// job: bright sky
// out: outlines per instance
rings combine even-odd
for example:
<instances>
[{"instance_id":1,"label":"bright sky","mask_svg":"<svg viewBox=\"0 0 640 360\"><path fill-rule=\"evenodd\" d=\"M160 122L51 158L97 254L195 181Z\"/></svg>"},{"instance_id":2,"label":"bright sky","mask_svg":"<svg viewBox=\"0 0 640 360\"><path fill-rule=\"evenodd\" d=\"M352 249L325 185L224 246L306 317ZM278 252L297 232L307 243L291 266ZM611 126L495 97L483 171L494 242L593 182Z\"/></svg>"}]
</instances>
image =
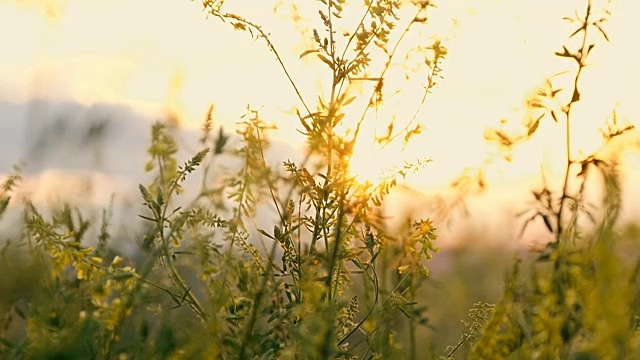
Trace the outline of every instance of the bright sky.
<instances>
[{"instance_id":1,"label":"bright sky","mask_svg":"<svg viewBox=\"0 0 640 360\"><path fill-rule=\"evenodd\" d=\"M215 104L217 122L228 124L236 122L247 104L262 109L263 117L279 126L278 138L300 144L303 138L294 130L299 126L291 110L299 104L283 73L263 42L251 40L248 34L235 31L215 18L206 19L199 2L178 0L0 0L0 99L20 103L36 97L57 100L71 100L83 103L106 102L131 104L140 111L156 114L168 109L180 115L185 123L198 126L211 102ZM441 7L432 13L431 22L419 37L408 39L408 43L428 40L430 35L440 36L450 52L443 64L445 78L428 99L419 119L425 127L424 134L403 151L398 147L381 152L366 139L362 139L353 167L366 178L376 178L379 169L426 156L433 158L434 163L410 181L420 187L444 185L466 166L480 165L492 148L484 142L483 133L487 126L496 126L503 117L518 126L523 118L525 94L549 75L572 67L569 63L554 56L573 29L560 20L577 9L584 11L584 1L465 0L461 1L435 1ZM640 24L634 17L640 10L640 2L618 1L613 4L611 22L605 26L613 42L598 41L593 58L594 66L586 72L582 85L584 97L574 116L581 125L575 131L574 152L592 146L597 137L596 129L617 104L622 117L637 123L636 114L640 114L640 69L634 56ZM310 57L298 61L298 55L311 47L311 42L302 38L317 21L315 2L283 0L275 15L273 10L278 1L228 0L227 9L265 26L308 102L313 104L319 91L326 89L326 70ZM496 181L511 181L536 174L540 163L562 161L562 127L548 121L540 126L539 134L516 153L512 167L491 170L487 177ZM390 98L376 125L372 117L364 134L383 133L391 113L402 119L412 116L421 95L420 86L424 83L419 77L403 83L404 74L397 73L389 77L386 87L404 89L400 102ZM303 20L298 26L290 22L292 3L296 3ZM406 15L415 11L408 6Z\"/></svg>"}]
</instances>

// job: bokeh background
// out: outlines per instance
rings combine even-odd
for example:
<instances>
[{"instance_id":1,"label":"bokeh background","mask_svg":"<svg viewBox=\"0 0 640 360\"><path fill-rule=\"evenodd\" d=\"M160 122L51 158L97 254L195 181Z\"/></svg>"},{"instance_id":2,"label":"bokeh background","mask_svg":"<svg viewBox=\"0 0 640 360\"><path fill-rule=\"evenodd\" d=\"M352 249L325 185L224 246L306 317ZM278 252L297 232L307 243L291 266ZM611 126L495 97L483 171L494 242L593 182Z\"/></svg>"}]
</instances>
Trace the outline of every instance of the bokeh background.
<instances>
[{"instance_id":1,"label":"bokeh background","mask_svg":"<svg viewBox=\"0 0 640 360\"><path fill-rule=\"evenodd\" d=\"M19 190L39 204L53 205L70 200L97 214L114 201L114 228L124 252L134 254L138 245L126 239L140 230L137 184L146 180L143 170L151 122L169 119L176 127L183 158L196 153L199 127L212 104L215 123L230 133L248 105L259 110L263 118L277 126L267 160L274 163L302 158L304 139L297 130L296 96L266 44L213 18L208 19L199 2L180 0L0 0L0 178L11 172L14 165L21 164L26 178ZM399 224L407 217L432 217L437 224L442 252L433 261L433 277L427 291L430 307L446 310L433 314L434 326L452 329L445 339L452 339L471 304L477 300L495 301L501 290L501 279L514 253L540 246L549 240L541 221L535 221L522 238L518 235L523 223L517 214L527 208L532 189L541 186L540 169L544 165L549 183L558 183L564 171L563 125L544 121L535 137L513 151L508 162L484 137L486 130L502 123L515 131L528 119L527 98L547 77L572 68L572 64L554 55L574 28L560 19L584 8L584 1L467 0L437 3L415 42L439 38L448 50L440 82L417 115L425 130L405 148L398 145L381 149L371 140L386 129L387 120L395 115L400 123L412 117L420 101L425 78L401 69L389 74L388 91L401 90L400 96L388 96L385 109L368 122L352 163L353 171L363 179L377 181L382 170L424 156L434 160L421 172L411 176L389 197L386 208ZM615 109L621 122L638 125L640 110L640 69L636 59L640 4L632 1L614 1L611 5L611 22L604 24L611 41L598 40L591 64L581 82L583 97L575 112L574 154L587 154L600 145L598 129ZM322 63L298 56L312 45L311 30L318 22L312 1L228 0L228 9L264 26L305 97L312 100L328 87ZM623 222L634 221L640 214L640 156L640 138L633 134L625 138ZM481 170L486 181L485 191L467 193L464 199L468 212L441 210L459 201L460 193L449 186L454 178ZM11 223L20 213L10 211L0 225L0 240L12 231ZM406 22L414 11L409 1L400 17Z\"/></svg>"}]
</instances>

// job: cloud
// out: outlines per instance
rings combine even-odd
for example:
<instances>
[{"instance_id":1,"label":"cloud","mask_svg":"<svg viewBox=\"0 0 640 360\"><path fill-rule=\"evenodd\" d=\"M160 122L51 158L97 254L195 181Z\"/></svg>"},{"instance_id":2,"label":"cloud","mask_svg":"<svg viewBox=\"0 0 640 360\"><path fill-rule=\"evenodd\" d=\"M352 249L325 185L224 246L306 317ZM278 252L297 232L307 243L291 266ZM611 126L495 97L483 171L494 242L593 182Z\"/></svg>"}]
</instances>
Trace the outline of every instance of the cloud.
<instances>
[{"instance_id":1,"label":"cloud","mask_svg":"<svg viewBox=\"0 0 640 360\"><path fill-rule=\"evenodd\" d=\"M121 250L130 254L136 250L135 237L144 229L143 222L137 215L143 210L137 184L148 184L152 176L144 172L144 165L149 159L147 153L152 123L161 118L138 112L129 106L105 103L99 103L89 106L69 101L63 102L36 100L24 104L20 104L0 101L0 115L6 120L0 123L0 152L4 155L0 160L0 179L11 171L13 165L23 163L23 180L15 193L8 213L1 222L0 232L6 238L17 234L12 222L19 221L22 200L28 198L39 208L46 213L65 204L77 205L87 217L99 222L103 210L113 205L113 233ZM198 127L178 125L171 129L180 149L176 156L180 164L200 150L198 140L201 135ZM267 163L280 170L284 160L300 161L304 153L285 142L274 140L265 155ZM227 153L217 157L215 170L207 181L216 181L216 177L229 175L239 168L239 160ZM185 182L185 193L177 200L176 205L185 205L193 200L202 181L202 171L196 171ZM224 129L225 134L230 137L226 150L239 146L239 139L232 129ZM261 222L269 222L269 212L263 212ZM98 230L95 224L91 234L96 235ZM218 132L217 124L213 134Z\"/></svg>"},{"instance_id":2,"label":"cloud","mask_svg":"<svg viewBox=\"0 0 640 360\"><path fill-rule=\"evenodd\" d=\"M230 131L248 103L260 108L267 121L276 121L281 128L279 135L290 142L301 143L303 137L296 132L295 113L284 114L280 109L290 109L297 99L273 57L264 44L213 19L206 20L199 4L145 0L94 0L24 1L14 0L0 5L0 42L5 45L0 74L0 154L0 173L7 173L17 161L27 161L26 171L36 188L45 183L86 181L101 183L112 177L129 188L146 179L143 170L150 123L171 113L194 127L210 103L216 102L216 121ZM442 185L469 165L480 164L487 156L482 133L487 124L495 124L504 116L519 122L522 109L510 109L522 101L523 93L556 70L562 59L555 59L552 37L561 44L564 28L560 20L566 9L534 2L520 5L485 0L460 20L458 35L445 44L450 50L444 65L445 79L433 93L425 111L425 137L386 157L375 153L375 165L402 165L401 153L410 161L427 154L435 161L410 181L415 185L431 188L425 201L432 199L430 191L443 192ZM618 5L611 23L613 43L595 47L604 65L594 64L584 81L585 95L582 108L575 110L582 128L593 130L594 119L598 124L621 96L621 113L637 114L638 72L631 71L635 57L628 55L638 23L624 13L634 13L631 2ZM516 187L523 200L531 187L520 179L538 172L541 161L531 161L532 154L541 154L555 164L564 160L557 155L558 136L563 136L553 122L541 124L538 138L513 157L518 169L492 169L491 176L497 187L491 190L498 194L504 184ZM297 61L305 41L291 41L291 35L314 23L306 21L296 24L266 23L294 78L302 84L301 91L312 100L321 88L318 82L326 71L308 58ZM259 24L273 15L268 1L258 7L244 8L241 0L230 5ZM408 96L410 104L400 103L379 114L380 121L369 125L368 130L383 131L388 118L410 107L413 114L416 93ZM182 160L195 153L197 130L186 129L179 133ZM275 164L301 152L284 141L276 143L268 159ZM515 205L489 196L474 203L481 212L489 212L488 204L497 208ZM372 152L363 146L362 167L371 168ZM432 215L427 206L412 202L417 214ZM433 18L444 30L448 16ZM303 15L315 16L315 9L299 8ZM283 20L291 13L283 7L277 15ZM51 185L52 189L64 193L65 186ZM460 14L464 5L442 4L455 7Z\"/></svg>"}]
</instances>

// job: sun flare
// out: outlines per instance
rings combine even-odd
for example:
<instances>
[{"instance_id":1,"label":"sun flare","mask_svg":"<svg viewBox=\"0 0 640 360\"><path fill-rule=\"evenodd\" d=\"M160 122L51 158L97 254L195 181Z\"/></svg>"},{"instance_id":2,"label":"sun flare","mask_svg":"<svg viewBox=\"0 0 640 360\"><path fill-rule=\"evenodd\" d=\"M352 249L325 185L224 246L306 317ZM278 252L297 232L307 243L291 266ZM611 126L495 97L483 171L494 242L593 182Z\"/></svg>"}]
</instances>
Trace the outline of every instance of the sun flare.
<instances>
[{"instance_id":1,"label":"sun flare","mask_svg":"<svg viewBox=\"0 0 640 360\"><path fill-rule=\"evenodd\" d=\"M299 57L314 44L309 38L316 23L317 8L288 1L260 2L260 6L245 7L243 1L234 2L235 10L266 28L301 96L299 97L266 44L206 18L197 5L143 0L138 2L93 0L43 2L6 1L0 4L0 40L4 45L3 65L0 69L0 86L6 99L19 102L33 97L86 103L107 102L128 104L138 109L166 109L193 125L200 123L211 103L215 103L218 122L231 129L248 104L259 109L266 120L278 124L277 138L300 145L304 140L295 113L282 109L303 109L301 98L313 109L318 95L329 98L326 65L313 56ZM410 71L417 64L408 49L400 48L385 79L379 108L367 110L351 161L351 171L360 179L378 183L387 169L402 166L404 162L426 157L434 158L431 172L411 177L414 186L437 183L444 185L466 167L481 164L492 149L484 142L483 133L504 119L516 125L527 119L522 107L527 93L560 70L568 69L566 61L553 55L560 45L548 39L565 36L570 27L559 19L575 5L550 1L513 3L491 0L439 3L430 20L410 39L429 45L435 37L449 50L442 63L442 77L423 100L427 73ZM587 152L597 138L601 120L616 108L620 117L637 124L634 114L640 113L640 76L627 49L634 48L638 24L630 15L640 11L639 3L621 1L612 6L612 21L608 25L611 41L597 46L590 72L580 83L586 94L574 114L582 120L574 132L573 153ZM537 166L526 160L527 154L544 152L553 160L560 125L545 120L525 151L515 155L509 169L521 174L536 173ZM353 79L348 92L357 98L345 110L345 128L353 128L369 104L376 81ZM423 132L406 146L401 142L383 147L374 140L384 134L392 122L396 130L421 124ZM407 24L415 14L415 7L407 2L400 15L402 24ZM571 76L556 77L558 86L567 86ZM347 30L355 18L345 18L342 32ZM492 178L498 181L502 176L498 170ZM153 16L145 15L149 7L154 9Z\"/></svg>"}]
</instances>

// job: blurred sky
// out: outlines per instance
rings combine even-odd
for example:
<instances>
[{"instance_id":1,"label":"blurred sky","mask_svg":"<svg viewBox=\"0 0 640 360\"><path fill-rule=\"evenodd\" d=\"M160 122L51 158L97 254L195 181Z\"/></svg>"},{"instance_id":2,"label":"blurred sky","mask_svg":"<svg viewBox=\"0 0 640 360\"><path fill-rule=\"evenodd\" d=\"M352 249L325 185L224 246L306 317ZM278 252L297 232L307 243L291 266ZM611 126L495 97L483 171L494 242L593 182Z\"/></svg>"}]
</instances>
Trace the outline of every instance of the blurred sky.
<instances>
[{"instance_id":1,"label":"blurred sky","mask_svg":"<svg viewBox=\"0 0 640 360\"><path fill-rule=\"evenodd\" d=\"M231 129L248 104L261 110L263 118L278 125L277 139L295 147L303 142L293 110L299 104L283 72L264 43L213 18L207 19L198 0L0 0L0 174L8 172L14 163L28 158L35 128L47 129L46 123L74 113L77 128L84 119L102 115L119 120L102 155L88 150L79 155L71 150L44 159L41 168L75 168L79 162L103 161L99 171L126 176L143 162L149 122L171 113L186 127L197 129L211 103L215 105L215 121ZM468 166L479 166L494 148L483 140L484 130L504 119L517 128L527 116L524 102L528 94L547 77L563 70L574 70L571 63L554 55L575 27L560 20L577 10L583 14L586 1L464 0L437 1L428 24L406 41L430 43L432 37L441 38L449 53L443 63L443 78L418 116L426 130L405 149L395 145L381 151L371 141L373 134L384 132L389 117L395 113L402 122L414 115L425 79L417 75L406 80L403 71L391 72L386 87L403 89L402 96L389 98L377 119L369 119L352 166L363 178L377 179L380 169L425 156L435 160L425 170L409 179L411 185L425 190L444 186ZM635 17L640 11L640 2L613 1L611 21L604 26L612 40L609 44L597 37L591 68L587 69L580 85L584 97L575 112L574 154L598 146L598 128L615 107L622 120L637 124L640 111L640 68L635 57L640 24ZM317 25L315 1L228 0L225 8L261 25L270 35L306 100L312 105L319 92L326 92L326 69L310 56L299 61L298 54L311 48L310 29ZM545 120L535 137L513 154L513 163L489 167L487 178L506 189L533 178L544 163L558 177L563 170L563 126ZM410 20L414 10L409 3L402 13L402 24ZM300 22L289 21L295 14L302 16ZM605 2L594 0L594 7L600 8ZM353 107L364 105L355 101Z\"/></svg>"}]
</instances>

